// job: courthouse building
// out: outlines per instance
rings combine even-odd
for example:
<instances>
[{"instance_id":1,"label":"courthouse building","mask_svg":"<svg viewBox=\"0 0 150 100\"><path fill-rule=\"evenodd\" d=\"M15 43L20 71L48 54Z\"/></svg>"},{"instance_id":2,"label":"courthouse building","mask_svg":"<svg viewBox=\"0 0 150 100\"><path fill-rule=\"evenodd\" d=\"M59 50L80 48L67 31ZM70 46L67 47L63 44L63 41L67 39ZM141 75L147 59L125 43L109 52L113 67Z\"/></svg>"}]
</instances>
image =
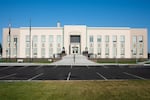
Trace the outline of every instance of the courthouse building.
<instances>
[{"instance_id":1,"label":"courthouse building","mask_svg":"<svg viewBox=\"0 0 150 100\"><path fill-rule=\"evenodd\" d=\"M3 31L3 52L2 57L5 58L51 58L63 52L64 50L67 55L72 54L81 54L86 51L87 52L94 55L98 58L147 58L147 45L148 47L147 40L147 29L143 28L139 28L117 27L89 27L85 25L64 25L64 27L61 27L59 22L56 27L31 27L9 28L4 28Z\"/></svg>"}]
</instances>

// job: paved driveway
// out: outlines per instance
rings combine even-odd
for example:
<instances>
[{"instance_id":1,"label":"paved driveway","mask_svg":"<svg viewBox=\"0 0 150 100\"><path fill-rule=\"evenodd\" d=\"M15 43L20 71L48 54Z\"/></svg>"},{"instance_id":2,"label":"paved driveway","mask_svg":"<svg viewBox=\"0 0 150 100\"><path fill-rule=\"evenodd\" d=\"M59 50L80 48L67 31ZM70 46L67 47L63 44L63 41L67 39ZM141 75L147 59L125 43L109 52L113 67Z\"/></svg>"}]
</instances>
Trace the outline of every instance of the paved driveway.
<instances>
[{"instance_id":1,"label":"paved driveway","mask_svg":"<svg viewBox=\"0 0 150 100\"><path fill-rule=\"evenodd\" d=\"M54 64L59 65L97 65L97 63L91 61L86 58L85 56L81 55L66 55L68 56L64 56L62 59L62 60L52 63L52 64L56 65Z\"/></svg>"}]
</instances>

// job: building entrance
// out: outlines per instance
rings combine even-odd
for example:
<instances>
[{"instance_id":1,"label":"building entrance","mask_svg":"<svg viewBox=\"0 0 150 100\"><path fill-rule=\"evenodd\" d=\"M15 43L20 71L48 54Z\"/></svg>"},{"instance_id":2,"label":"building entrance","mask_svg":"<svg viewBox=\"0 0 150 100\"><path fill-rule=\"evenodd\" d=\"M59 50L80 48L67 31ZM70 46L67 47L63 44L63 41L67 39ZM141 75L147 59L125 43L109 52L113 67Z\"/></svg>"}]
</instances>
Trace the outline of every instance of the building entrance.
<instances>
[{"instance_id":1,"label":"building entrance","mask_svg":"<svg viewBox=\"0 0 150 100\"><path fill-rule=\"evenodd\" d=\"M70 38L70 54L80 54L80 35L71 35Z\"/></svg>"},{"instance_id":2,"label":"building entrance","mask_svg":"<svg viewBox=\"0 0 150 100\"><path fill-rule=\"evenodd\" d=\"M71 44L71 54L80 54L80 44Z\"/></svg>"}]
</instances>

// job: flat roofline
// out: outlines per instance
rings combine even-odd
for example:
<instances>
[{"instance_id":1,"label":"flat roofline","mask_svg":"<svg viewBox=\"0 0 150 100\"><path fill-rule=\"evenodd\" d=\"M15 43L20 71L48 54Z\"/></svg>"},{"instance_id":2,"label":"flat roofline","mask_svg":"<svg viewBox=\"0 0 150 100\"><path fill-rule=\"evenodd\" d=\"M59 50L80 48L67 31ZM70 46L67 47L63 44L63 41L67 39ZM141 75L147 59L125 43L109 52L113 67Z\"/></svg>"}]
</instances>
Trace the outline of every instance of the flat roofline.
<instances>
[{"instance_id":1,"label":"flat roofline","mask_svg":"<svg viewBox=\"0 0 150 100\"><path fill-rule=\"evenodd\" d=\"M62 27L32 27L30 28L38 29L47 29L54 28L52 29L57 28L64 28ZM19 27L22 28L28 28L30 27Z\"/></svg>"},{"instance_id":2,"label":"flat roofline","mask_svg":"<svg viewBox=\"0 0 150 100\"><path fill-rule=\"evenodd\" d=\"M88 27L86 28L93 29L132 29L129 27Z\"/></svg>"}]
</instances>

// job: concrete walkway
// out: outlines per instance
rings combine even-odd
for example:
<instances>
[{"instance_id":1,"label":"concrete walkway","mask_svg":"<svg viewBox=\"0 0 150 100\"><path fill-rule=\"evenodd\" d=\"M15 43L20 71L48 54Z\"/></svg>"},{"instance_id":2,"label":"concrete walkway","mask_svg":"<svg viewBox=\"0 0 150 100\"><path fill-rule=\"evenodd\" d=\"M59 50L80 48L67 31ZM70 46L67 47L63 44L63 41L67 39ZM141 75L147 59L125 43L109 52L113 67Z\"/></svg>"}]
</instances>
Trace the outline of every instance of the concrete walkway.
<instances>
[{"instance_id":1,"label":"concrete walkway","mask_svg":"<svg viewBox=\"0 0 150 100\"><path fill-rule=\"evenodd\" d=\"M52 64L59 65L97 65L97 63L91 61L86 58L85 56L81 55L75 55L75 56L74 58L74 55L66 55L68 56L64 56L62 59L62 60L52 63ZM75 60L73 59L75 58Z\"/></svg>"}]
</instances>

